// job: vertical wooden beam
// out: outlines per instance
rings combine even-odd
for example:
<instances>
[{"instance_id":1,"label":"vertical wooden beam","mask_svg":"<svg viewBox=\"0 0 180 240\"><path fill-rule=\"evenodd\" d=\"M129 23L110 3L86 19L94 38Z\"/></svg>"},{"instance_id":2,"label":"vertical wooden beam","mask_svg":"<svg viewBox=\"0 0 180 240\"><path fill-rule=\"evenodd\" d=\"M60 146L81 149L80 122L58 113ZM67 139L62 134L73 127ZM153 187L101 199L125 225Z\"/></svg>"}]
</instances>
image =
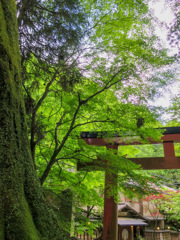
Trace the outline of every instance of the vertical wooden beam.
<instances>
[{"instance_id":1,"label":"vertical wooden beam","mask_svg":"<svg viewBox=\"0 0 180 240\"><path fill-rule=\"evenodd\" d=\"M118 173L112 173L110 169L107 168L106 172L105 173L105 184L104 203L104 211L103 230L103 240L117 240L118 227L117 222L117 183ZM112 145L107 147L108 148L118 149L118 146L116 145Z\"/></svg>"},{"instance_id":2,"label":"vertical wooden beam","mask_svg":"<svg viewBox=\"0 0 180 240\"><path fill-rule=\"evenodd\" d=\"M172 141L170 142L163 142L164 154L165 157L175 157L174 145Z\"/></svg>"},{"instance_id":3,"label":"vertical wooden beam","mask_svg":"<svg viewBox=\"0 0 180 240\"><path fill-rule=\"evenodd\" d=\"M166 167L166 169L172 169L179 165L178 159L175 156L174 145L173 141L166 141L168 142L163 142L164 154L164 162L165 160L164 164Z\"/></svg>"}]
</instances>

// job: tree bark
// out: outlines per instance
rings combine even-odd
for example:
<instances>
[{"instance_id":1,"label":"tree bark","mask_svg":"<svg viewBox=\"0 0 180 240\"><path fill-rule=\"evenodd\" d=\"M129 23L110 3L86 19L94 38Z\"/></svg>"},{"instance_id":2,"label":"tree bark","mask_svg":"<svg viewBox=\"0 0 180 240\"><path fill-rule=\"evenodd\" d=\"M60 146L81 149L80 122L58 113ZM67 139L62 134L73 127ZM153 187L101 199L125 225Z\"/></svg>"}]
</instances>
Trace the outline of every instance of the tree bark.
<instances>
[{"instance_id":1,"label":"tree bark","mask_svg":"<svg viewBox=\"0 0 180 240\"><path fill-rule=\"evenodd\" d=\"M20 58L18 42L18 31L16 17L16 11L15 0L0 0L0 100L1 104L0 113L0 240L63 240L68 239L58 224L57 218L45 199L44 195L35 171L31 155L26 126L24 102L22 91L21 80Z\"/></svg>"}]
</instances>

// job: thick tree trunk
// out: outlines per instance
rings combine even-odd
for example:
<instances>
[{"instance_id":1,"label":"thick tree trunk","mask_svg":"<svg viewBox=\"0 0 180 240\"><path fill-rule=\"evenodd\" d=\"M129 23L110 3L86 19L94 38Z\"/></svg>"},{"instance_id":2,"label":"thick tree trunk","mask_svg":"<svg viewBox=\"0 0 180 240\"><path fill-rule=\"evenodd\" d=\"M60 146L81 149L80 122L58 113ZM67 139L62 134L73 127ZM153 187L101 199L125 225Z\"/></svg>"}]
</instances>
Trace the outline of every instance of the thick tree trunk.
<instances>
[{"instance_id":1,"label":"thick tree trunk","mask_svg":"<svg viewBox=\"0 0 180 240\"><path fill-rule=\"evenodd\" d=\"M20 59L18 43L18 35L16 19L15 0L0 0L0 100L1 104L0 113L0 240L63 240L67 239L64 235L59 226L56 217L46 201L34 168L33 162L31 157L27 134L25 117L24 102L21 88L20 71Z\"/></svg>"}]
</instances>

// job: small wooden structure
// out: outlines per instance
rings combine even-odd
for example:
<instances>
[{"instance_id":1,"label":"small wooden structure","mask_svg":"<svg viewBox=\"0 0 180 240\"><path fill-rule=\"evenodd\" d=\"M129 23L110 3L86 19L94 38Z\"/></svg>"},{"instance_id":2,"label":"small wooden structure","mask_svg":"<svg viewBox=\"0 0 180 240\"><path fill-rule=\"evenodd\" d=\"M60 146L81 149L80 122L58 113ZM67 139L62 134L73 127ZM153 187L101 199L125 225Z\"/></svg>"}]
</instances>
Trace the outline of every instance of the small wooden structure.
<instances>
[{"instance_id":1,"label":"small wooden structure","mask_svg":"<svg viewBox=\"0 0 180 240\"><path fill-rule=\"evenodd\" d=\"M175 157L174 147L174 143L180 142L180 127L170 127L162 129L164 131L161 140L156 142L149 138L149 144L155 144L162 143L164 150L164 157L141 158L137 158L129 159L134 162L142 165L143 169L180 169L180 157ZM109 196L107 193L109 186L116 187L117 185L117 180L118 174L113 174L106 170L105 175L105 183L104 206L104 210L103 233L103 240L117 240L118 227L117 226L117 204L114 196ZM81 137L87 144L92 145L101 146L105 146L109 149L110 148L118 150L118 146L127 145L137 145L144 144L136 137L127 136L124 138L118 135L118 133L114 134L111 138L106 137L107 132L98 133L86 132L81 133ZM78 164L78 169L85 167L87 167L82 164ZM91 163L88 165L92 165Z\"/></svg>"},{"instance_id":2,"label":"small wooden structure","mask_svg":"<svg viewBox=\"0 0 180 240\"><path fill-rule=\"evenodd\" d=\"M125 239L130 240L134 240L134 237L142 235L141 236L145 235L144 234L145 226L148 226L147 219L137 212L131 207L125 203L121 203L119 204L118 205L118 240L123 240Z\"/></svg>"}]
</instances>

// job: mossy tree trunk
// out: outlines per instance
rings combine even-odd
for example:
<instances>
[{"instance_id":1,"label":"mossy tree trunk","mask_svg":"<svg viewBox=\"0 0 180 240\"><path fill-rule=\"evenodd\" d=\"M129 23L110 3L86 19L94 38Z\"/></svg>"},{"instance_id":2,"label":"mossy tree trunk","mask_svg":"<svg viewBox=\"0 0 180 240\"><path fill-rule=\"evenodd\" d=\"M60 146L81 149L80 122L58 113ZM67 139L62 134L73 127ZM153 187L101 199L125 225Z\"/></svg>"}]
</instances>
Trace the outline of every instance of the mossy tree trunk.
<instances>
[{"instance_id":1,"label":"mossy tree trunk","mask_svg":"<svg viewBox=\"0 0 180 240\"><path fill-rule=\"evenodd\" d=\"M1 104L0 113L0 240L65 240L66 238L60 229L56 217L46 201L43 192L36 174L30 152L27 134L23 96L21 87L20 68L20 57L18 43L18 34L16 18L16 11L15 0L0 0L0 100Z\"/></svg>"}]
</instances>

